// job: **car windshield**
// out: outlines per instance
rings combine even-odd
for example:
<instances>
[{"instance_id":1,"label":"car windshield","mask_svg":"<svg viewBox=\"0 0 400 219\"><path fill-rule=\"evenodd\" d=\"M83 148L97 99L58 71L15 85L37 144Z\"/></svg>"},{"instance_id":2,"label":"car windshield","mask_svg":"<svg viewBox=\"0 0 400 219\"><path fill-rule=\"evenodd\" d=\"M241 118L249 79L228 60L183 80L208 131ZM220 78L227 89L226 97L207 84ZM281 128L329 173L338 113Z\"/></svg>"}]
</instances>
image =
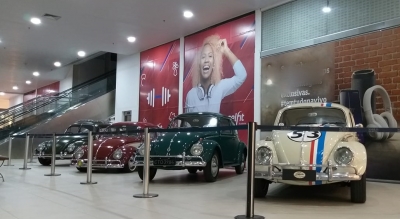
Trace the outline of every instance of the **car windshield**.
<instances>
[{"instance_id":1,"label":"car windshield","mask_svg":"<svg viewBox=\"0 0 400 219\"><path fill-rule=\"evenodd\" d=\"M68 128L65 132L65 134L73 134L84 133L88 133L91 129L92 131L92 127L88 126L77 125L73 125L69 127Z\"/></svg>"},{"instance_id":2,"label":"car windshield","mask_svg":"<svg viewBox=\"0 0 400 219\"><path fill-rule=\"evenodd\" d=\"M219 120L215 117L211 116L181 116L177 117L171 121L168 127L171 128L178 128L197 127L217 127L218 121Z\"/></svg>"},{"instance_id":3,"label":"car windshield","mask_svg":"<svg viewBox=\"0 0 400 219\"><path fill-rule=\"evenodd\" d=\"M143 134L141 133L128 133L132 131L136 131L140 128L138 126L130 125L111 125L104 131L107 132L114 132L114 134L102 134L103 137L122 136L140 137Z\"/></svg>"},{"instance_id":4,"label":"car windshield","mask_svg":"<svg viewBox=\"0 0 400 219\"><path fill-rule=\"evenodd\" d=\"M317 107L315 108L297 108L285 110L282 114L278 123L282 123L286 126L321 126L342 127L346 127L346 118L344 113L342 110L334 108Z\"/></svg>"}]
</instances>

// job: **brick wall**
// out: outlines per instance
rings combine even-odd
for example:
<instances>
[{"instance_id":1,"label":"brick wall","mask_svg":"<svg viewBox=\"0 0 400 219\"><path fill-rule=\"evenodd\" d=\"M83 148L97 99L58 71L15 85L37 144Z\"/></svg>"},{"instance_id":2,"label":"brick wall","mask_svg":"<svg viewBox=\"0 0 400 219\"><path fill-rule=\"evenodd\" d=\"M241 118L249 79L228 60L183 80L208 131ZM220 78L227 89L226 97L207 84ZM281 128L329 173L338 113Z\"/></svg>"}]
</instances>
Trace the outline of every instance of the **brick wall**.
<instances>
[{"instance_id":1,"label":"brick wall","mask_svg":"<svg viewBox=\"0 0 400 219\"><path fill-rule=\"evenodd\" d=\"M335 42L335 73L336 77L335 82L335 99L338 100L339 90L351 88L351 76L354 71L365 69L374 69L376 74L376 84L381 85L385 88L390 96L392 103L394 116L398 122L400 120L400 28L392 29L376 32L347 39ZM380 97L377 95L376 104L377 113L381 113L383 110L383 105Z\"/></svg>"}]
</instances>

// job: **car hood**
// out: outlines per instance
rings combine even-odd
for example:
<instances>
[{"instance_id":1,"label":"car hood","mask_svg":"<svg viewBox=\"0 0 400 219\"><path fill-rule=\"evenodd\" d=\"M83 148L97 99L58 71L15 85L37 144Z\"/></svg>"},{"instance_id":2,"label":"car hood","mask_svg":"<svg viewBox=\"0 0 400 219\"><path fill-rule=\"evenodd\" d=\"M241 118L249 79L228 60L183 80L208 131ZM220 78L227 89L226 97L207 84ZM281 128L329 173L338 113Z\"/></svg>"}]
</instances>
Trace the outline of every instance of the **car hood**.
<instances>
[{"instance_id":1,"label":"car hood","mask_svg":"<svg viewBox=\"0 0 400 219\"><path fill-rule=\"evenodd\" d=\"M323 131L319 132L303 131L294 132L292 131L272 131L272 140L274 144L275 149L277 158L279 163L300 164L302 161L306 164L326 164L328 157L332 150L338 143L346 134L342 132L329 132ZM303 147L303 153L301 152Z\"/></svg>"},{"instance_id":2,"label":"car hood","mask_svg":"<svg viewBox=\"0 0 400 219\"><path fill-rule=\"evenodd\" d=\"M125 145L128 145L133 146L137 148L142 142L141 140L137 138L127 137L113 137L109 138L104 138L97 140L93 142L93 154L96 159L100 159L103 158L108 157L117 149Z\"/></svg>"},{"instance_id":3,"label":"car hood","mask_svg":"<svg viewBox=\"0 0 400 219\"><path fill-rule=\"evenodd\" d=\"M206 138L211 136L215 136L217 134L214 132L178 132L176 133L165 133L160 136L151 142L151 155L179 155L185 152L187 153L189 148L201 138Z\"/></svg>"},{"instance_id":4,"label":"car hood","mask_svg":"<svg viewBox=\"0 0 400 219\"><path fill-rule=\"evenodd\" d=\"M56 154L63 152L69 145L78 141L84 140L82 138L70 137L59 137L61 138L57 138L56 145ZM50 147L46 147L46 148L44 151L44 153L51 153L52 149L52 140L47 141L45 142L50 144Z\"/></svg>"}]
</instances>

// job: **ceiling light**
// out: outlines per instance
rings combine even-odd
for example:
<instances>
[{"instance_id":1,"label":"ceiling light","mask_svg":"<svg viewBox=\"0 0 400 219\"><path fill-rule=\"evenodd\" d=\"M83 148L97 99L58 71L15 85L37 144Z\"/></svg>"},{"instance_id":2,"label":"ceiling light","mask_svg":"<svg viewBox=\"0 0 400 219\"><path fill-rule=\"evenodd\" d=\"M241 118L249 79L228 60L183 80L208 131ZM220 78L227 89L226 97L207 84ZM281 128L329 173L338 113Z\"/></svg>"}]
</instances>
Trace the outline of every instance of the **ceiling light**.
<instances>
[{"instance_id":1,"label":"ceiling light","mask_svg":"<svg viewBox=\"0 0 400 219\"><path fill-rule=\"evenodd\" d=\"M184 17L189 18L193 17L193 13L190 11L184 11L184 15L183 13Z\"/></svg>"},{"instance_id":2,"label":"ceiling light","mask_svg":"<svg viewBox=\"0 0 400 219\"><path fill-rule=\"evenodd\" d=\"M324 13L328 13L331 12L331 8L329 6L329 0L327 0L327 2L326 6L322 8L322 10Z\"/></svg>"},{"instance_id":3,"label":"ceiling light","mask_svg":"<svg viewBox=\"0 0 400 219\"><path fill-rule=\"evenodd\" d=\"M18 87L17 86L13 86L14 91L15 90L18 90Z\"/></svg>"},{"instance_id":4,"label":"ceiling light","mask_svg":"<svg viewBox=\"0 0 400 219\"><path fill-rule=\"evenodd\" d=\"M56 62L53 64L57 67L60 67L61 65L61 63L57 61L58 62Z\"/></svg>"},{"instance_id":5,"label":"ceiling light","mask_svg":"<svg viewBox=\"0 0 400 219\"><path fill-rule=\"evenodd\" d=\"M266 85L272 85L273 83L271 79L268 79L266 83Z\"/></svg>"},{"instance_id":6,"label":"ceiling light","mask_svg":"<svg viewBox=\"0 0 400 219\"><path fill-rule=\"evenodd\" d=\"M37 77L38 76L40 75L39 72L33 72L33 75Z\"/></svg>"},{"instance_id":7,"label":"ceiling light","mask_svg":"<svg viewBox=\"0 0 400 219\"><path fill-rule=\"evenodd\" d=\"M80 51L76 54L78 54L78 56L83 57L87 54L83 51Z\"/></svg>"},{"instance_id":8,"label":"ceiling light","mask_svg":"<svg viewBox=\"0 0 400 219\"><path fill-rule=\"evenodd\" d=\"M136 41L136 38L132 36L131 36L127 38L128 41L132 43Z\"/></svg>"},{"instance_id":9,"label":"ceiling light","mask_svg":"<svg viewBox=\"0 0 400 219\"><path fill-rule=\"evenodd\" d=\"M36 25L37 25L41 24L41 20L38 18L34 18L36 17L32 18L31 17L31 21L30 19L31 23L32 23Z\"/></svg>"},{"instance_id":10,"label":"ceiling light","mask_svg":"<svg viewBox=\"0 0 400 219\"><path fill-rule=\"evenodd\" d=\"M4 92L0 92L0 95L3 96L6 94Z\"/></svg>"},{"instance_id":11,"label":"ceiling light","mask_svg":"<svg viewBox=\"0 0 400 219\"><path fill-rule=\"evenodd\" d=\"M0 43L2 43L1 39L0 38Z\"/></svg>"},{"instance_id":12,"label":"ceiling light","mask_svg":"<svg viewBox=\"0 0 400 219\"><path fill-rule=\"evenodd\" d=\"M329 13L331 10L331 8L327 6L323 7L322 11L325 13Z\"/></svg>"},{"instance_id":13,"label":"ceiling light","mask_svg":"<svg viewBox=\"0 0 400 219\"><path fill-rule=\"evenodd\" d=\"M31 81L27 80L26 83L27 84L31 84Z\"/></svg>"}]
</instances>

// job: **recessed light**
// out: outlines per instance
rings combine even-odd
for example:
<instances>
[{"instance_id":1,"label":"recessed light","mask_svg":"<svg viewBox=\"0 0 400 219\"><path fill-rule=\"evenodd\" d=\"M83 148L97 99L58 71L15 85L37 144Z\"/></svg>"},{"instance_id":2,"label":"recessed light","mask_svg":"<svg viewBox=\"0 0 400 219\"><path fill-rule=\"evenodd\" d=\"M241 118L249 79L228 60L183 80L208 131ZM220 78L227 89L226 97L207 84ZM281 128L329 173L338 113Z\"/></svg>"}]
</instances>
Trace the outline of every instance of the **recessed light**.
<instances>
[{"instance_id":1,"label":"recessed light","mask_svg":"<svg viewBox=\"0 0 400 219\"><path fill-rule=\"evenodd\" d=\"M0 92L0 95L3 96L6 94L4 92Z\"/></svg>"},{"instance_id":2,"label":"recessed light","mask_svg":"<svg viewBox=\"0 0 400 219\"><path fill-rule=\"evenodd\" d=\"M184 15L183 13L184 17L189 18L193 17L193 13L190 11L184 11Z\"/></svg>"},{"instance_id":3,"label":"recessed light","mask_svg":"<svg viewBox=\"0 0 400 219\"><path fill-rule=\"evenodd\" d=\"M18 87L17 86L13 86L14 91L15 90L18 90Z\"/></svg>"},{"instance_id":4,"label":"recessed light","mask_svg":"<svg viewBox=\"0 0 400 219\"><path fill-rule=\"evenodd\" d=\"M33 75L37 77L41 74L38 72L33 72Z\"/></svg>"},{"instance_id":5,"label":"recessed light","mask_svg":"<svg viewBox=\"0 0 400 219\"><path fill-rule=\"evenodd\" d=\"M27 80L26 83L27 84L31 84L31 81Z\"/></svg>"},{"instance_id":6,"label":"recessed light","mask_svg":"<svg viewBox=\"0 0 400 219\"><path fill-rule=\"evenodd\" d=\"M32 23L36 25L37 25L41 24L41 20L39 18L33 17L32 19L31 17L31 21L30 19L31 23Z\"/></svg>"},{"instance_id":7,"label":"recessed light","mask_svg":"<svg viewBox=\"0 0 400 219\"><path fill-rule=\"evenodd\" d=\"M132 36L131 36L127 38L128 41L132 43L136 41L136 38Z\"/></svg>"},{"instance_id":8,"label":"recessed light","mask_svg":"<svg viewBox=\"0 0 400 219\"><path fill-rule=\"evenodd\" d=\"M325 13L327 13L331 12L331 8L327 6L323 7L322 11Z\"/></svg>"},{"instance_id":9,"label":"recessed light","mask_svg":"<svg viewBox=\"0 0 400 219\"><path fill-rule=\"evenodd\" d=\"M57 61L58 62L56 62L53 64L57 67L60 67L61 65L61 63Z\"/></svg>"},{"instance_id":10,"label":"recessed light","mask_svg":"<svg viewBox=\"0 0 400 219\"><path fill-rule=\"evenodd\" d=\"M78 54L78 56L83 57L87 54L83 51L80 51L76 54Z\"/></svg>"}]
</instances>

